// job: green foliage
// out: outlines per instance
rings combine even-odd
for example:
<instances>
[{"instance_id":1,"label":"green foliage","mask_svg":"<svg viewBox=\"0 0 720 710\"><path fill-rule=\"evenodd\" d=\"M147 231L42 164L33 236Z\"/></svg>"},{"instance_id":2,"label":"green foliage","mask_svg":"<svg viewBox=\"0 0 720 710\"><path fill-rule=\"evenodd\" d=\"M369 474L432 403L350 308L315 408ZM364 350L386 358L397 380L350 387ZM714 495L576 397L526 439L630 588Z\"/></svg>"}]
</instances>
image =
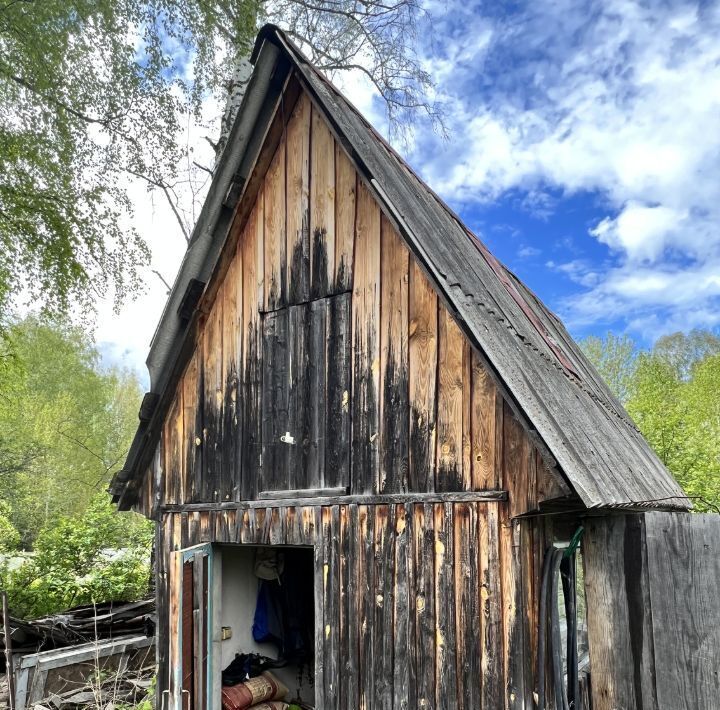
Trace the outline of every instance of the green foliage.
<instances>
[{"instance_id":1,"label":"green foliage","mask_svg":"<svg viewBox=\"0 0 720 710\"><path fill-rule=\"evenodd\" d=\"M59 517L82 513L96 492L104 490L114 472L122 465L137 424L137 413L141 397L141 389L135 377L127 372L101 368L97 352L83 331L61 322L49 323L29 318L13 325L7 332L5 366L0 372L0 499L9 504L11 521L20 532L25 546L30 546L39 528L50 525Z\"/></svg>"},{"instance_id":2,"label":"green foliage","mask_svg":"<svg viewBox=\"0 0 720 710\"><path fill-rule=\"evenodd\" d=\"M62 517L54 524L43 529L38 536L32 558L16 570L7 572L5 582L13 612L24 617L34 617L52 613L78 605L111 600L131 600L143 597L148 593L150 548L152 539L152 524L132 513L118 514L106 493L99 493L82 516Z\"/></svg>"},{"instance_id":3,"label":"green foliage","mask_svg":"<svg viewBox=\"0 0 720 710\"><path fill-rule=\"evenodd\" d=\"M650 351L640 351L628 337L618 338L609 334L606 339L589 338L580 344L619 398L647 440L689 496L693 497L695 508L702 511L720 506L720 338L710 332L696 330L686 334L678 333L660 338Z\"/></svg>"},{"instance_id":4,"label":"green foliage","mask_svg":"<svg viewBox=\"0 0 720 710\"><path fill-rule=\"evenodd\" d=\"M17 549L20 541L20 535L10 520L9 514L10 512L10 506L4 501L0 500L0 555L5 555L14 551Z\"/></svg>"},{"instance_id":5,"label":"green foliage","mask_svg":"<svg viewBox=\"0 0 720 710\"><path fill-rule=\"evenodd\" d=\"M627 400L632 380L635 372L636 348L635 343L627 335L617 336L608 332L604 339L593 336L584 339L580 344L583 350L616 396L622 402Z\"/></svg>"},{"instance_id":6,"label":"green foliage","mask_svg":"<svg viewBox=\"0 0 720 710\"><path fill-rule=\"evenodd\" d=\"M43 0L39 2L5 2L0 9L0 314L7 311L9 294L23 291L53 311L64 311L72 300L90 308L96 296L112 287L118 299L138 288L137 267L148 259L147 247L121 218L132 210L126 194L127 174L171 177L180 155L176 142L183 112L198 108L204 93L219 86L232 54L219 48L231 46L237 51L247 50L255 29L255 2L242 2L232 10L221 3L199 0Z\"/></svg>"}]
</instances>

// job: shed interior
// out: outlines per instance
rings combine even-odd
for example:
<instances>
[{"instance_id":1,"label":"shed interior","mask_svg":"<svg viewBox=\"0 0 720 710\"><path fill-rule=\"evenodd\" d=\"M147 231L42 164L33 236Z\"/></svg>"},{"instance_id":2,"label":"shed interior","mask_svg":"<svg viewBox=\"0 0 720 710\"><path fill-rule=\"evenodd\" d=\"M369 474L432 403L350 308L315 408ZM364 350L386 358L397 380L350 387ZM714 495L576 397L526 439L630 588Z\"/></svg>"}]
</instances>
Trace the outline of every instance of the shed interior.
<instances>
[{"instance_id":1,"label":"shed interior","mask_svg":"<svg viewBox=\"0 0 720 710\"><path fill-rule=\"evenodd\" d=\"M284 664L270 669L271 673L289 689L287 700L301 701L303 707L315 707L314 674L314 653L315 635L314 612L314 563L312 547L230 545L218 545L214 554L216 574L221 574L220 597L216 602L215 624L216 638L221 638L220 655L221 676L214 679L227 685L233 676L226 671L239 654L258 654ZM274 568L280 577L271 579Z\"/></svg>"}]
</instances>

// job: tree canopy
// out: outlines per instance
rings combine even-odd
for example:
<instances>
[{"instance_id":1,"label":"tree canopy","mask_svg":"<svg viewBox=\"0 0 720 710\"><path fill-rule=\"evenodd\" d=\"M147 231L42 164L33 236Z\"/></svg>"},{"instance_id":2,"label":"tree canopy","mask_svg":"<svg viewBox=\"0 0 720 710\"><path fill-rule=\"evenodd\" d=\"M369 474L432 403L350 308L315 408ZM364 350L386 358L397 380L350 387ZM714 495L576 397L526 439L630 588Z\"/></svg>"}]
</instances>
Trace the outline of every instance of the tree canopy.
<instances>
[{"instance_id":1,"label":"tree canopy","mask_svg":"<svg viewBox=\"0 0 720 710\"><path fill-rule=\"evenodd\" d=\"M581 344L584 350L626 409L655 451L694 502L698 510L720 507L720 379L720 338L710 331L694 330L687 334L677 333L660 338L650 350L642 350L627 336L617 337L610 333L603 339L594 337L585 339Z\"/></svg>"},{"instance_id":2,"label":"tree canopy","mask_svg":"<svg viewBox=\"0 0 720 710\"><path fill-rule=\"evenodd\" d=\"M121 467L136 427L141 388L134 375L124 371L101 367L98 353L81 329L61 322L50 324L29 317L9 328L7 349L1 361L6 364L0 371L0 499L10 508L4 512L20 533L26 546L31 544L40 527L51 524L60 517L83 512L95 493L105 490L113 473Z\"/></svg>"},{"instance_id":3,"label":"tree canopy","mask_svg":"<svg viewBox=\"0 0 720 710\"><path fill-rule=\"evenodd\" d=\"M233 70L248 53L260 22L270 20L284 26L327 72L356 67L365 72L383 96L391 118L397 123L424 104L423 93L430 81L414 53L414 22L420 6L415 0L370 1L359 4L326 0L311 4L298 0L269 3L253 0L44 0L38 3L13 0L0 4L0 317L15 297L31 299L53 312L64 312L74 302L89 310L98 296L112 291L118 300L140 288L139 268L149 259L147 246L125 219L133 210L127 192L129 176L140 176L149 186L169 191L183 177L178 173L179 157L189 149L177 144L183 116L193 111L198 117L203 99L214 93L221 101Z\"/></svg>"}]
</instances>

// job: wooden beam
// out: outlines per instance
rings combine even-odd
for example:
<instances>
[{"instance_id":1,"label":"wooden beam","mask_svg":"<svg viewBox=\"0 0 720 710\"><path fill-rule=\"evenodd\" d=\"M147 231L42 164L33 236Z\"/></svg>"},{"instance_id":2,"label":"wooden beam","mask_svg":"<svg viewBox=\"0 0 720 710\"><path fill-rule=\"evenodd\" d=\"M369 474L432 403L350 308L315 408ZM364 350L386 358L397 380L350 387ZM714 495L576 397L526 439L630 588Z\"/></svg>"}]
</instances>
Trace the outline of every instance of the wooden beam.
<instances>
[{"instance_id":1,"label":"wooden beam","mask_svg":"<svg viewBox=\"0 0 720 710\"><path fill-rule=\"evenodd\" d=\"M291 498L266 499L250 501L222 503L205 503L182 505L167 505L162 508L163 513L202 511L243 510L260 508L264 509L268 508L302 506L355 505L386 505L412 503L420 504L431 503L465 503L476 502L497 503L506 501L508 497L507 491L497 490L495 491L469 491L434 493L405 493L378 495L360 495L324 496L310 499L302 496ZM268 494L275 492L264 492Z\"/></svg>"}]
</instances>

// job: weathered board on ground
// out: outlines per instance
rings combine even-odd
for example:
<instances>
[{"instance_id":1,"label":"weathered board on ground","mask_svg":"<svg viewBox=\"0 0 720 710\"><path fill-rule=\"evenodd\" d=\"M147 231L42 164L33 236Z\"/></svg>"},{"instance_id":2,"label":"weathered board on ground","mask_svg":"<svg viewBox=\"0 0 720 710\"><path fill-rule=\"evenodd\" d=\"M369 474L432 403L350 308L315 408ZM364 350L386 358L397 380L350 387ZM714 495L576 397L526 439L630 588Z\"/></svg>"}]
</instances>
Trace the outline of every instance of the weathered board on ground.
<instances>
[{"instance_id":1,"label":"weathered board on ground","mask_svg":"<svg viewBox=\"0 0 720 710\"><path fill-rule=\"evenodd\" d=\"M589 635L592 676L593 709L631 708L641 710L675 709L686 710L716 706L720 695L720 676L718 672L720 653L720 543L720 516L653 512L640 515L618 516L589 520L584 544L587 603L589 611Z\"/></svg>"}]
</instances>

